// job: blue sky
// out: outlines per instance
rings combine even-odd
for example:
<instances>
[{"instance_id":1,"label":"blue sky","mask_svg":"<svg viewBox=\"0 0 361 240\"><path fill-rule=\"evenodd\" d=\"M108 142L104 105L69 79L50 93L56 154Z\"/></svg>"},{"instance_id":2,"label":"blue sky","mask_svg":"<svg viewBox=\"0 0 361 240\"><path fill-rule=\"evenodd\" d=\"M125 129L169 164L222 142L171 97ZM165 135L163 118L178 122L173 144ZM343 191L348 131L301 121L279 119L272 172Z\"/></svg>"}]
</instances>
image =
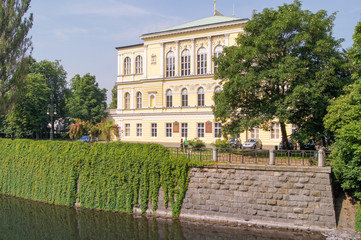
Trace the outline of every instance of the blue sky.
<instances>
[{"instance_id":1,"label":"blue sky","mask_svg":"<svg viewBox=\"0 0 361 240\"><path fill-rule=\"evenodd\" d=\"M100 87L108 89L108 104L111 100L110 92L116 81L117 67L117 55L115 47L134 44L143 42L138 38L141 34L160 30L190 21L213 15L213 0L180 0L176 1L164 0L63 0L59 1L49 0L32 0L30 12L34 13L34 25L30 33L33 43L33 57L38 61L45 59L53 61L59 59L67 72L69 81L76 74L83 75L87 73L95 75ZM334 29L334 38L345 38L342 48L349 48L353 44L352 35L357 22L361 20L361 0L302 0L302 8L315 12L324 8L329 14L337 12ZM251 18L253 10L260 12L265 8L275 8L286 3L292 3L294 0L255 0L251 1L239 0L217 0L217 10L227 16L232 16L234 8L236 17L245 18Z\"/></svg>"}]
</instances>

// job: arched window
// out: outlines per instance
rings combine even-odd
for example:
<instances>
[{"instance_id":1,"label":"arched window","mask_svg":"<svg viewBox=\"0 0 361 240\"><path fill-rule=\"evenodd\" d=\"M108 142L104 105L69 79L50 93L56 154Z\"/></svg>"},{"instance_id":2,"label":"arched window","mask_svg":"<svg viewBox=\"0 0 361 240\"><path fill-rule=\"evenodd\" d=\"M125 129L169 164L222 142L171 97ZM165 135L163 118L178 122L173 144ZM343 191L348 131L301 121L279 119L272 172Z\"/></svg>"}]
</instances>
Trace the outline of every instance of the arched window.
<instances>
[{"instance_id":1,"label":"arched window","mask_svg":"<svg viewBox=\"0 0 361 240\"><path fill-rule=\"evenodd\" d=\"M124 75L130 75L131 73L131 61L130 57L126 57L124 60Z\"/></svg>"},{"instance_id":2,"label":"arched window","mask_svg":"<svg viewBox=\"0 0 361 240\"><path fill-rule=\"evenodd\" d=\"M127 91L127 93L125 93L124 98L124 109L130 109L130 95Z\"/></svg>"},{"instance_id":3,"label":"arched window","mask_svg":"<svg viewBox=\"0 0 361 240\"><path fill-rule=\"evenodd\" d=\"M143 93L139 92L137 94L137 107L138 109L142 108L142 94Z\"/></svg>"},{"instance_id":4,"label":"arched window","mask_svg":"<svg viewBox=\"0 0 361 240\"><path fill-rule=\"evenodd\" d=\"M186 49L182 52L181 59L181 74L182 76L186 76L190 75L190 66L191 62L190 58L190 51L187 49Z\"/></svg>"},{"instance_id":5,"label":"arched window","mask_svg":"<svg viewBox=\"0 0 361 240\"><path fill-rule=\"evenodd\" d=\"M197 74L206 74L207 70L207 52L205 48L203 47L198 50L197 59Z\"/></svg>"},{"instance_id":6,"label":"arched window","mask_svg":"<svg viewBox=\"0 0 361 240\"><path fill-rule=\"evenodd\" d=\"M173 51L171 51L167 53L166 58L166 76L169 77L173 77L175 74L175 56Z\"/></svg>"},{"instance_id":7,"label":"arched window","mask_svg":"<svg viewBox=\"0 0 361 240\"><path fill-rule=\"evenodd\" d=\"M153 95L151 95L149 99L150 99L150 105L149 103L150 107L155 107L155 96Z\"/></svg>"},{"instance_id":8,"label":"arched window","mask_svg":"<svg viewBox=\"0 0 361 240\"><path fill-rule=\"evenodd\" d=\"M198 94L198 106L204 106L205 104L204 89L205 88L201 87L198 89L197 96Z\"/></svg>"},{"instance_id":9,"label":"arched window","mask_svg":"<svg viewBox=\"0 0 361 240\"><path fill-rule=\"evenodd\" d=\"M143 60L142 56L138 55L136 58L136 74L142 74L143 72Z\"/></svg>"},{"instance_id":10,"label":"arched window","mask_svg":"<svg viewBox=\"0 0 361 240\"><path fill-rule=\"evenodd\" d=\"M182 99L182 107L187 106L188 106L188 91L185 87L184 90L183 88L181 93Z\"/></svg>"},{"instance_id":11,"label":"arched window","mask_svg":"<svg viewBox=\"0 0 361 240\"><path fill-rule=\"evenodd\" d=\"M223 49L223 47L219 45L214 49L214 58L218 58L221 53L222 53ZM218 66L218 64L214 63L214 72L217 72Z\"/></svg>"},{"instance_id":12,"label":"arched window","mask_svg":"<svg viewBox=\"0 0 361 240\"><path fill-rule=\"evenodd\" d=\"M172 90L170 89L168 89L166 93L166 106L169 107L173 107L172 98Z\"/></svg>"},{"instance_id":13,"label":"arched window","mask_svg":"<svg viewBox=\"0 0 361 240\"><path fill-rule=\"evenodd\" d=\"M221 91L221 87L220 86L216 86L214 90L215 93L220 93Z\"/></svg>"}]
</instances>

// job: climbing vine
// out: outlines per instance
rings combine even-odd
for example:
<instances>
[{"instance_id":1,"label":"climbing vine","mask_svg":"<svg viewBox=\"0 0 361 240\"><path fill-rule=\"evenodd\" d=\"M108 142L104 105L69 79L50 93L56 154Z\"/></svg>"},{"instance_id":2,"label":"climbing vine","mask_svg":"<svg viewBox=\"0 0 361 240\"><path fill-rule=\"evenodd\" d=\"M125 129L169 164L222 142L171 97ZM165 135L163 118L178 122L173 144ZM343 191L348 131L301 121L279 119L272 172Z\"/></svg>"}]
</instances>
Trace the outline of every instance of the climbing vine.
<instances>
[{"instance_id":1,"label":"climbing vine","mask_svg":"<svg viewBox=\"0 0 361 240\"><path fill-rule=\"evenodd\" d=\"M164 192L165 207L171 207L173 216L179 216L183 200L187 191L190 167L196 165L201 167L201 163L192 162L183 157L175 157L170 154L168 149L158 144L137 144L117 142L89 145L82 142L56 142L52 141L10 140L0 139L0 193L57 204L73 206L77 197L82 207L115 211L132 212L135 207L139 207L144 214L151 203L153 212L157 209L160 190Z\"/></svg>"}]
</instances>

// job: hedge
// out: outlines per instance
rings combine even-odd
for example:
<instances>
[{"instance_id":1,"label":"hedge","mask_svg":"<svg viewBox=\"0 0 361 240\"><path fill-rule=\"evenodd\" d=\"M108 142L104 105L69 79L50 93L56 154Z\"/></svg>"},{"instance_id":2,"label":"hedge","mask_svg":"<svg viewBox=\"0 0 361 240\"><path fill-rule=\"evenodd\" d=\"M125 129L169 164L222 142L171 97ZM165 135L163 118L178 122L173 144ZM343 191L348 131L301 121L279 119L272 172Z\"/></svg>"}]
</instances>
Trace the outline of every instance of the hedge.
<instances>
[{"instance_id":1,"label":"hedge","mask_svg":"<svg viewBox=\"0 0 361 240\"><path fill-rule=\"evenodd\" d=\"M79 142L15 140L0 139L0 193L59 205L74 206L77 197L82 207L115 211L132 212L134 206L140 207L143 214L148 209L148 203L152 203L153 210L157 210L159 190L163 188L166 207L170 204L174 216L178 217L188 184L189 167L195 163L190 161L183 157L177 157L171 156L167 148L157 144L135 144L118 142L110 143L95 143L91 148L87 143Z\"/></svg>"}]
</instances>

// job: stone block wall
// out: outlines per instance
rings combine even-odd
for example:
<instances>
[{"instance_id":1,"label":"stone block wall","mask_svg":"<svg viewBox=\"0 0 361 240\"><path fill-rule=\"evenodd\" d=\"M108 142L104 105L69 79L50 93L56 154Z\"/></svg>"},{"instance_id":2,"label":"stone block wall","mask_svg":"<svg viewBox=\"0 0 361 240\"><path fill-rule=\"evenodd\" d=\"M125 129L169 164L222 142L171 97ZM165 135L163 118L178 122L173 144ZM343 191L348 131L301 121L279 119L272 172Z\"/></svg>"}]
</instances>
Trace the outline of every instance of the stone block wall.
<instances>
[{"instance_id":1,"label":"stone block wall","mask_svg":"<svg viewBox=\"0 0 361 240\"><path fill-rule=\"evenodd\" d=\"M319 231L336 228L336 223L330 174L331 168L284 167L278 166L251 166L218 166L218 168L195 168L191 170L188 190L182 206L181 218L221 222L235 224L252 224L265 226ZM159 209L160 213L166 209Z\"/></svg>"}]
</instances>

